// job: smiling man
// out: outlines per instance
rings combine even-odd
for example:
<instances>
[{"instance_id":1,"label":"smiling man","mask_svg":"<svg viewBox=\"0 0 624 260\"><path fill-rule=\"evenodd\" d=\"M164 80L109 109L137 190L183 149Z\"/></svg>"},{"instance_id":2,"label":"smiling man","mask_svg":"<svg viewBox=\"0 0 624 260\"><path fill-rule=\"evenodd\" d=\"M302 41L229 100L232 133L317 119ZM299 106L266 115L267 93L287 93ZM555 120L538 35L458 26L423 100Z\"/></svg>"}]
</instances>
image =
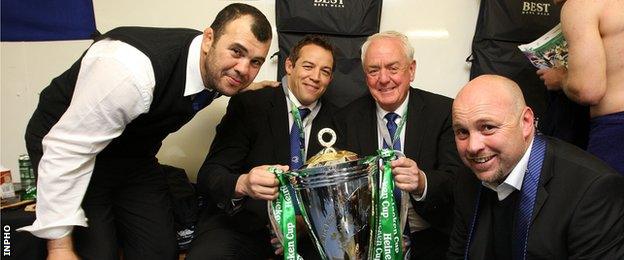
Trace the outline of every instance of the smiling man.
<instances>
[{"instance_id":1,"label":"smiling man","mask_svg":"<svg viewBox=\"0 0 624 260\"><path fill-rule=\"evenodd\" d=\"M316 138L319 130L330 125L330 117L334 109L332 105L320 100L332 79L333 69L335 64L332 46L322 37L310 35L305 37L295 45L285 63L286 75L282 78L280 87L252 91L233 97L230 101L225 115L217 128L217 132L209 153L198 174L198 191L205 195L211 208L206 211L198 225L198 236L193 242L187 259L265 259L275 257L272 250L267 211L267 201L276 199L278 194L278 181L274 174L267 171L268 165L280 165L283 170L302 167L306 159L316 154L321 148ZM308 251L300 252L305 254L316 252L308 239ZM299 240L300 247L306 246Z\"/></svg>"},{"instance_id":2,"label":"smiling man","mask_svg":"<svg viewBox=\"0 0 624 260\"><path fill-rule=\"evenodd\" d=\"M334 119L338 136L338 148L349 150L357 153L362 156L373 155L378 149L389 148L403 152L406 156L391 163L396 187L409 193L408 226L404 233L411 239L411 257L418 259L443 259L448 246L448 235L451 229L452 207L452 193L451 188L455 173L462 166L455 149L451 124L451 99L415 88L410 88L410 82L414 79L416 68L413 49L406 36L394 31L387 31L370 36L362 47L362 57L364 73L370 94L356 100L337 113Z\"/></svg>"},{"instance_id":3,"label":"smiling man","mask_svg":"<svg viewBox=\"0 0 624 260\"><path fill-rule=\"evenodd\" d=\"M451 238L449 259L624 259L624 178L600 160L570 144L535 133L533 112L525 103L520 89L516 83L502 76L484 75L470 81L458 94L453 104L453 125L458 152L462 160L473 172L459 172L455 189L455 222Z\"/></svg>"},{"instance_id":4,"label":"smiling man","mask_svg":"<svg viewBox=\"0 0 624 260\"><path fill-rule=\"evenodd\" d=\"M176 255L176 244L171 204L164 174L155 157L164 138L184 125L200 110L220 95L233 95L249 86L256 76L268 52L272 36L270 24L265 16L254 7L243 4L232 4L220 11L211 26L202 32L188 29L130 27L117 28L101 36L71 68L55 79L41 92L40 101L27 127L26 141L29 154L38 175L37 188L37 218L33 224L23 229L48 240L48 259L119 259L119 244L123 249L123 259L174 259Z\"/></svg>"}]
</instances>

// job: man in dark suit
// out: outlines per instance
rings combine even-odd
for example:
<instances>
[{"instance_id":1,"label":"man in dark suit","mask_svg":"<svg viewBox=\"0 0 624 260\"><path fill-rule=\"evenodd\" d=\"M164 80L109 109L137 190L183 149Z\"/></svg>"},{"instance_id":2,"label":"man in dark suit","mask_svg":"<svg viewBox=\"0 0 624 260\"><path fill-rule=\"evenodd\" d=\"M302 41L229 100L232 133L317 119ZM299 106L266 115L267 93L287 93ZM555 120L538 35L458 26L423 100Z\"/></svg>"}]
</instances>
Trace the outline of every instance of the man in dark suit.
<instances>
[{"instance_id":1,"label":"man in dark suit","mask_svg":"<svg viewBox=\"0 0 624 260\"><path fill-rule=\"evenodd\" d=\"M624 259L624 178L595 157L567 143L535 133L533 111L525 105L519 86L512 81L501 76L485 75L471 81L461 90L453 104L453 126L458 150L463 162L473 171L458 174L455 191L456 213L449 254L449 259L549 259Z\"/></svg>"},{"instance_id":2,"label":"man in dark suit","mask_svg":"<svg viewBox=\"0 0 624 260\"><path fill-rule=\"evenodd\" d=\"M265 259L273 256L267 212L267 201L277 199L278 182L275 176L267 170L268 165L277 165L284 170L301 167L302 163L301 158L307 158L317 153L321 148L316 139L317 132L330 124L330 117L333 107L328 103L319 100L332 78L332 71L334 67L333 48L325 39L317 36L305 36L292 50L285 64L287 75L283 78L281 87L250 92L231 98L225 115L217 128L217 132L209 153L198 175L199 190L206 195L210 202L216 204L216 209L205 214L199 224L198 236L193 243L188 256L189 259ZM294 132L297 127L303 129L302 138ZM288 138L290 134L295 134L295 140ZM298 138L304 144L296 143Z\"/></svg>"},{"instance_id":3,"label":"man in dark suit","mask_svg":"<svg viewBox=\"0 0 624 260\"><path fill-rule=\"evenodd\" d=\"M333 120L338 134L338 148L349 150L365 156L374 154L377 149L387 147L402 151L406 157L400 158L392 163L395 186L410 194L408 216L412 256L419 259L443 259L448 245L448 237L452 221L452 185L455 173L461 165L455 149L451 125L451 99L421 90L410 87L410 83L414 78L416 63L412 56L414 52L406 36L396 32L382 32L369 37L362 47L363 68L370 93L343 108ZM392 113L394 118L387 119Z\"/></svg>"}]
</instances>

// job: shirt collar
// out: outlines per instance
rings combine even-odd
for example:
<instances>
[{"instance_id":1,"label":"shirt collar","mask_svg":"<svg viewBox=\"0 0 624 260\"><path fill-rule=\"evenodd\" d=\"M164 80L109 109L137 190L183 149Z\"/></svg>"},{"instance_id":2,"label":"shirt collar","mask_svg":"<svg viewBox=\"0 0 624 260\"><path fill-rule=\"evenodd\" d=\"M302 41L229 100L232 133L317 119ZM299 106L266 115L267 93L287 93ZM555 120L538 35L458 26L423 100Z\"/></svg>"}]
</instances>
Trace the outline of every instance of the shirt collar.
<instances>
[{"instance_id":1,"label":"shirt collar","mask_svg":"<svg viewBox=\"0 0 624 260\"><path fill-rule=\"evenodd\" d=\"M405 108L407 107L409 100L409 93L407 96L400 106L394 111L387 111L382 108L381 107L377 102L376 105L376 112L378 120L384 120L387 113L392 112L396 113L401 119L405 117L404 116L403 113L406 112Z\"/></svg>"},{"instance_id":2,"label":"shirt collar","mask_svg":"<svg viewBox=\"0 0 624 260\"><path fill-rule=\"evenodd\" d=\"M523 156L520 160L512 170L503 183L502 183L496 187L487 183L483 182L482 183L484 186L496 192L498 196L499 201L503 200L508 196L515 190L521 190L522 185L524 177L528 167L528 163L533 143L532 139L528 147Z\"/></svg>"},{"instance_id":3,"label":"shirt collar","mask_svg":"<svg viewBox=\"0 0 624 260\"><path fill-rule=\"evenodd\" d=\"M200 66L201 66L200 61L201 43L204 35L197 35L192 41L189 50L187 59L186 72L186 79L184 92L184 96L192 95L200 92L205 89L201 75ZM207 89L212 92L213 90Z\"/></svg>"}]
</instances>

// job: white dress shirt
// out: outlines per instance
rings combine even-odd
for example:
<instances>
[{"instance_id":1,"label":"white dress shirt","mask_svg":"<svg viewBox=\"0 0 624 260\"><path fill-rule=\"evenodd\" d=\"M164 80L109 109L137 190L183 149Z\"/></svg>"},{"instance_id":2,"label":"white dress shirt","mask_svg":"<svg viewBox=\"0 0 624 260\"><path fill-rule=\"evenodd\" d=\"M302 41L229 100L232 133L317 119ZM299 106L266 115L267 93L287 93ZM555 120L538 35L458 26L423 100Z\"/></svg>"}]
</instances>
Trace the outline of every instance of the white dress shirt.
<instances>
[{"instance_id":1,"label":"white dress shirt","mask_svg":"<svg viewBox=\"0 0 624 260\"><path fill-rule=\"evenodd\" d=\"M303 129L305 137L305 147L303 156L304 164L308 154L308 147L310 142L310 138L312 123L314 119L320 110L322 104L317 100L307 106L303 106L300 102L295 96L290 89L285 86L288 86L288 81L285 75L282 80L282 85L287 93L286 98L286 102L289 120L288 129L289 134L294 122L294 118L291 112L293 104L297 108L307 108L311 111L309 115L304 119L302 119ZM317 141L316 139L311 141Z\"/></svg>"},{"instance_id":2,"label":"white dress shirt","mask_svg":"<svg viewBox=\"0 0 624 260\"><path fill-rule=\"evenodd\" d=\"M508 197L513 191L517 190L521 190L522 185L524 177L528 167L528 162L530 155L531 149L534 141L531 141L528 147L523 156L510 173L507 177L504 182L497 186L488 183L482 182L482 185L496 192L499 201L501 201Z\"/></svg>"},{"instance_id":3,"label":"white dress shirt","mask_svg":"<svg viewBox=\"0 0 624 260\"><path fill-rule=\"evenodd\" d=\"M405 119L405 115L402 113L407 113L407 109L409 102L409 94L402 104L394 111L387 111L382 108L376 102L376 107L378 138L378 148L383 149L384 140L383 136L385 135L390 139L386 124L387 124L387 120L384 116L388 113L393 112L400 116L397 118L395 123L398 125ZM408 207L407 220L410 227L410 231L414 232L426 229L430 226L423 218L416 213L411 203L408 203ZM412 198L417 201L424 201L427 193L427 183L425 174L423 171L423 176L425 179L425 187L422 196L417 196L409 193ZM400 133L401 152L403 152L405 148L405 133L406 125L404 125ZM409 121L409 114L407 119Z\"/></svg>"},{"instance_id":4,"label":"white dress shirt","mask_svg":"<svg viewBox=\"0 0 624 260\"><path fill-rule=\"evenodd\" d=\"M36 221L31 225L18 230L30 231L35 236L46 239L57 239L70 234L74 226L88 226L81 204L93 172L96 155L101 151L115 138L123 133L125 126L140 115L148 112L152 101L155 84L155 77L150 59L143 53L129 44L117 40L105 39L92 44L82 60L71 102L66 111L43 139L42 144L43 154L38 169ZM202 36L198 35L192 42L188 55L185 90L185 96L196 94L204 89L199 67L200 48Z\"/></svg>"}]
</instances>

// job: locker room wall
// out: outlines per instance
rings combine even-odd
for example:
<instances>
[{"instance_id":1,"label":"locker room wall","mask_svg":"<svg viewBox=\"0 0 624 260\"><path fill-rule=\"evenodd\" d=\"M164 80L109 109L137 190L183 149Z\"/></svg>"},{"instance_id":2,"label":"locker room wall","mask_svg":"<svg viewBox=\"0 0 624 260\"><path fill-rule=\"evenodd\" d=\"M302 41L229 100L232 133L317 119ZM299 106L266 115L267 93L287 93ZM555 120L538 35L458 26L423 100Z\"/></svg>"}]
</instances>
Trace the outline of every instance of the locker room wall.
<instances>
[{"instance_id":1,"label":"locker room wall","mask_svg":"<svg viewBox=\"0 0 624 260\"><path fill-rule=\"evenodd\" d=\"M460 0L432 1L416 0L384 0L381 17L381 30L397 30L408 35L415 50L415 58L417 62L416 76L412 86L447 96L453 97L468 80L470 65L464 61L469 54L479 5L479 0L464 1ZM18 155L26 152L23 138L26 125L37 104L39 92L55 77L64 71L78 58L92 41L79 41L37 42L2 42L0 48L0 164L11 170L15 182L20 178L17 165ZM230 3L242 2L255 6L268 16L270 23L275 27L275 2L271 0L250 0L244 1L210 0L205 1L192 0L181 3L160 0L152 1L93 0L97 27L103 33L115 27L125 25L175 27L186 27L201 30L210 25L217 12ZM165 140L158 157L161 162L186 169L188 175L193 180L206 155L215 133L215 127L224 113L228 101L228 97L221 97L201 112L188 124ZM264 64L256 80L275 79L277 72L277 57ZM278 50L277 37L273 37L270 54ZM346 3L353 0L341 0Z\"/></svg>"}]
</instances>

